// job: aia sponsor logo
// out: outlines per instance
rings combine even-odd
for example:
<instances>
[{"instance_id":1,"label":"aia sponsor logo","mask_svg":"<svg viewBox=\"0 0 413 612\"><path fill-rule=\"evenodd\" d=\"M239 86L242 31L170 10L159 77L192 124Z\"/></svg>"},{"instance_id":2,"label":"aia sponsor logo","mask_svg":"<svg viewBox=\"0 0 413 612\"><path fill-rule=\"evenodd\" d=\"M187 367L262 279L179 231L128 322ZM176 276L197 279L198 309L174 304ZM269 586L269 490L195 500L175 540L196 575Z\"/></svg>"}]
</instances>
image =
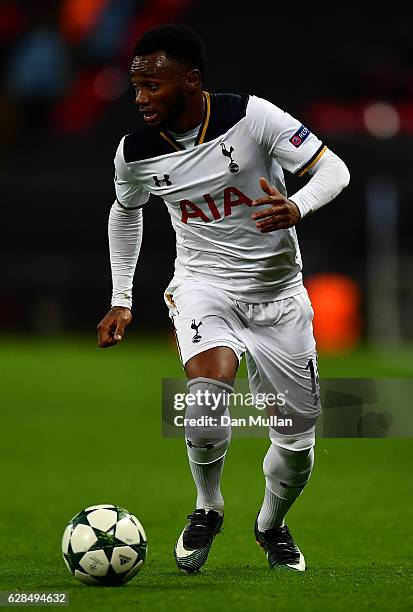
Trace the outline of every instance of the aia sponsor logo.
<instances>
[{"instance_id":1,"label":"aia sponsor logo","mask_svg":"<svg viewBox=\"0 0 413 612\"><path fill-rule=\"evenodd\" d=\"M188 199L180 201L181 215L181 221L187 225L189 219L195 219L206 223L226 217L231 215L234 207L241 205L251 206L252 202L250 198L235 187L228 187L224 189L222 205L216 197L215 201L209 193L202 196L207 207L198 205Z\"/></svg>"}]
</instances>

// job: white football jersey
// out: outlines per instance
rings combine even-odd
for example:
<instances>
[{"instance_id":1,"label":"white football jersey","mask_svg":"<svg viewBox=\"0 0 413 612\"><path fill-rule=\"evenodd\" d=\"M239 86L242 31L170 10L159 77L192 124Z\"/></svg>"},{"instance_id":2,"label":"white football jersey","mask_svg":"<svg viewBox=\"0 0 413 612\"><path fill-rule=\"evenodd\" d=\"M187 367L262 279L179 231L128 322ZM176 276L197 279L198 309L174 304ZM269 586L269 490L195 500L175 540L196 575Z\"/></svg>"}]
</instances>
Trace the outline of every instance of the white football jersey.
<instances>
[{"instance_id":1,"label":"white football jersey","mask_svg":"<svg viewBox=\"0 0 413 612\"><path fill-rule=\"evenodd\" d=\"M281 192L287 196L283 169L302 175L316 163L326 149L317 137L298 121L271 103L255 96L227 94L211 94L204 92L206 110L194 147L186 149L167 130L159 131L145 126L122 138L115 156L115 183L117 202L125 208L142 207L148 200L150 194L160 196L167 206L176 235L177 251L174 276L167 290L170 294L183 280L199 280L228 291L238 300L250 302L270 301L291 296L302 291L301 258L295 228L284 229L262 234L250 216L261 209L251 207L252 201L265 195L259 184L259 177L263 176Z\"/></svg>"}]
</instances>

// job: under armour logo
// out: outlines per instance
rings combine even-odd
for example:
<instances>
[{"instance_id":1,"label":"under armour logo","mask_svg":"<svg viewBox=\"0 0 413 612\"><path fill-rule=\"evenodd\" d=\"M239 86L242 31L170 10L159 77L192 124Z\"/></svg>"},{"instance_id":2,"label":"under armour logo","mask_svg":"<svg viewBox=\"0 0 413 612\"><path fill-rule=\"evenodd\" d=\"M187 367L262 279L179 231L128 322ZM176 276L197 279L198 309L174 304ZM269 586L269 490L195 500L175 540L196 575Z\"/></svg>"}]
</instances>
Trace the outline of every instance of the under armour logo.
<instances>
[{"instance_id":1,"label":"under armour logo","mask_svg":"<svg viewBox=\"0 0 413 612\"><path fill-rule=\"evenodd\" d=\"M227 150L224 142L221 142L222 152L223 155L230 158L229 169L231 173L237 173L239 170L239 164L235 163L232 157L232 154L234 150L234 149L231 145L229 151Z\"/></svg>"},{"instance_id":2,"label":"under armour logo","mask_svg":"<svg viewBox=\"0 0 413 612\"><path fill-rule=\"evenodd\" d=\"M157 175L152 177L154 181L156 186L159 187L161 186L161 183L165 183L166 186L168 186L172 185L172 182L168 179L170 179L170 175L166 174L163 174L164 178L162 179L158 179Z\"/></svg>"},{"instance_id":3,"label":"under armour logo","mask_svg":"<svg viewBox=\"0 0 413 612\"><path fill-rule=\"evenodd\" d=\"M202 325L202 321L198 322L200 323L198 324L195 323L195 319L192 320L191 329L192 329L196 332L192 340L193 343L196 343L200 341L202 337L198 332L199 327Z\"/></svg>"},{"instance_id":4,"label":"under armour logo","mask_svg":"<svg viewBox=\"0 0 413 612\"><path fill-rule=\"evenodd\" d=\"M208 443L205 445L204 446L198 445L193 444L189 439L186 439L187 445L190 448L203 448L207 450L210 450L214 448L214 444L212 443Z\"/></svg>"}]
</instances>

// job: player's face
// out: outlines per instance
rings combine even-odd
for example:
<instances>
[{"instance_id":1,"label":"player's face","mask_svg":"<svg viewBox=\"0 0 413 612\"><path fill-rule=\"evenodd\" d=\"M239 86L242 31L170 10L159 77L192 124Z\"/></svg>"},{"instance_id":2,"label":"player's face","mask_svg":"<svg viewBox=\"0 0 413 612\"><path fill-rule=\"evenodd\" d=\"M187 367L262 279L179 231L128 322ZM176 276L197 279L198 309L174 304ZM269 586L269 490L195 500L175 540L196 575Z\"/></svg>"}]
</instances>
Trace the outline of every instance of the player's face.
<instances>
[{"instance_id":1,"label":"player's face","mask_svg":"<svg viewBox=\"0 0 413 612\"><path fill-rule=\"evenodd\" d=\"M150 127L170 126L171 129L185 110L186 94L185 96L186 73L175 61L167 57L164 52L160 51L149 55L134 57L131 68L131 79L136 95L135 102L146 124Z\"/></svg>"}]
</instances>

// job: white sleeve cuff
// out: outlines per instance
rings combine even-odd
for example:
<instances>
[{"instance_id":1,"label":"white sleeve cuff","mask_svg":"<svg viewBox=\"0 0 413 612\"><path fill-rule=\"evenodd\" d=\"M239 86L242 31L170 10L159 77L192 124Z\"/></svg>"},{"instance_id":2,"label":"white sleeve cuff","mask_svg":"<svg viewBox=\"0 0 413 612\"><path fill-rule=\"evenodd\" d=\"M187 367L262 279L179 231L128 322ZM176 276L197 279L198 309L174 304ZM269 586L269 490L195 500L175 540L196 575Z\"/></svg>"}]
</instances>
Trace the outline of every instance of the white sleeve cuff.
<instances>
[{"instance_id":1,"label":"white sleeve cuff","mask_svg":"<svg viewBox=\"0 0 413 612\"><path fill-rule=\"evenodd\" d=\"M313 175L307 184L293 195L288 198L296 204L301 214L302 218L320 208L332 200L349 184L350 176L347 166L338 156L331 151L327 150L309 173Z\"/></svg>"}]
</instances>

